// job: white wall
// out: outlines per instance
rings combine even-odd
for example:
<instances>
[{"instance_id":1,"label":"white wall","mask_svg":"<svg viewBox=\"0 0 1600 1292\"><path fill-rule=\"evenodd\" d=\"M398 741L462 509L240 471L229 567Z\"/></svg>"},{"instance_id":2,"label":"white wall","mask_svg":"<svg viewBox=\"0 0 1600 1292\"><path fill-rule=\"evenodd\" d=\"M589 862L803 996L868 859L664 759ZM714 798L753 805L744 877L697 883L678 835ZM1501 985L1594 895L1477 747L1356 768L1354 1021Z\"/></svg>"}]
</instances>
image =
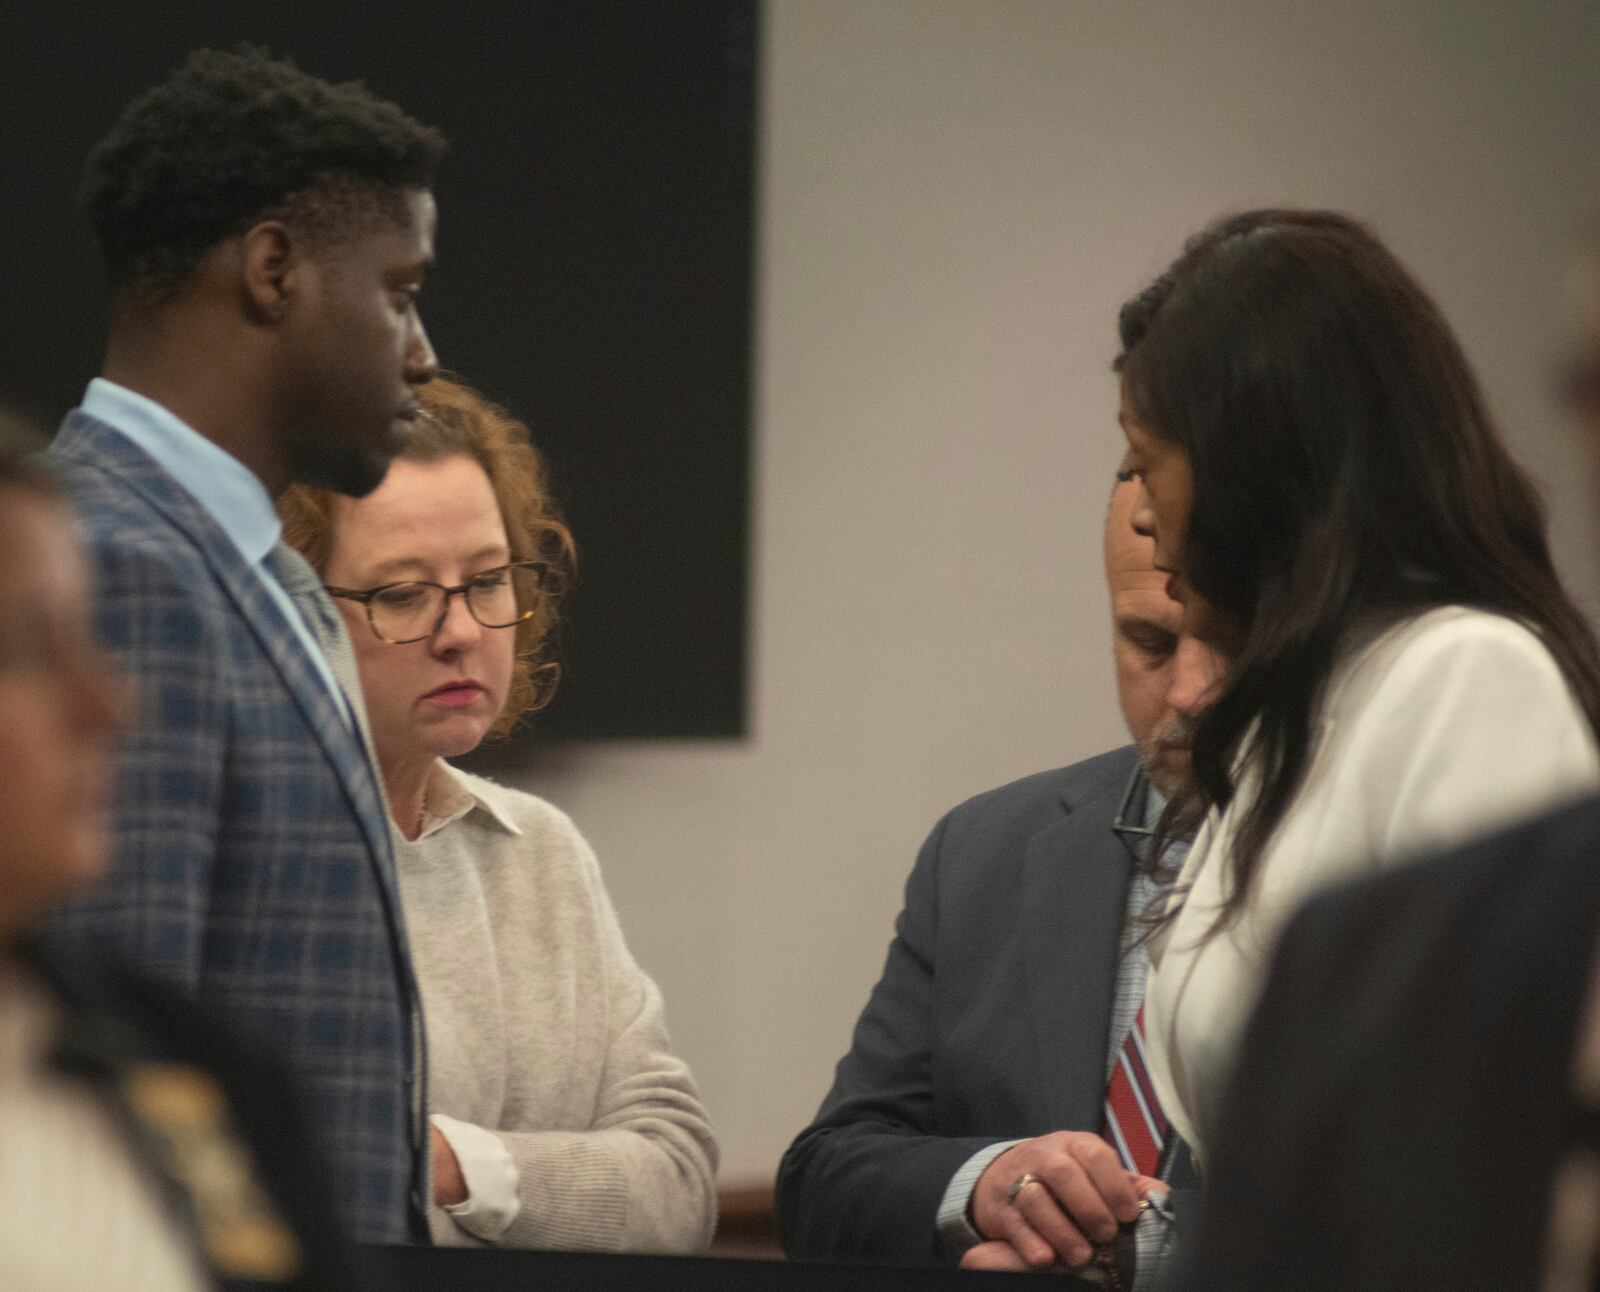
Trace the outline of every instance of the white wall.
<instances>
[{"instance_id":1,"label":"white wall","mask_svg":"<svg viewBox=\"0 0 1600 1292\"><path fill-rule=\"evenodd\" d=\"M1600 191L1600 21L1590 0L1286 3L1263 0L775 0L766 12L755 495L753 736L743 743L590 745L557 749L523 771L525 783L570 810L595 843L635 951L665 989L677 1045L695 1067L724 1142L726 1183L763 1182L822 1094L880 964L914 852L939 813L971 792L1120 743L1097 551L1103 504L1119 451L1111 361L1116 307L1174 255L1182 238L1221 211L1268 203L1329 204L1371 219L1439 297L1465 339L1522 455L1550 488L1563 567L1591 606L1600 576L1590 545L1587 487L1546 401L1549 370L1560 350L1559 282L1579 217Z\"/></svg>"}]
</instances>

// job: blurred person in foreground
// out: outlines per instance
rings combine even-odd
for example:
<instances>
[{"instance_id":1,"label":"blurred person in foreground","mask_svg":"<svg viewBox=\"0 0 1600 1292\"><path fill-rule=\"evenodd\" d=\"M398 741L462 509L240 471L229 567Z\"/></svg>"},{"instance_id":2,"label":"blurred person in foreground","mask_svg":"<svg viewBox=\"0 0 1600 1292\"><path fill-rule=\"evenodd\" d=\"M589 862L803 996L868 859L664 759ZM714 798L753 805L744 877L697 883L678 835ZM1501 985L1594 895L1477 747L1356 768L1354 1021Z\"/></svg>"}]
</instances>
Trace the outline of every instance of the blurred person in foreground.
<instances>
[{"instance_id":1,"label":"blurred person in foreground","mask_svg":"<svg viewBox=\"0 0 1600 1292\"><path fill-rule=\"evenodd\" d=\"M428 1021L434 1178L433 1237L441 1244L617 1251L695 1252L708 1245L716 1221L716 1147L691 1074L670 1050L660 992L629 954L592 850L569 818L544 800L453 768L445 758L468 753L551 699L558 667L549 657L560 597L574 564L572 541L547 492L542 464L521 424L463 384L442 378L425 387L414 433L377 490L361 500L296 487L280 500L286 535L324 579L348 622L393 821L401 890Z\"/></svg>"},{"instance_id":2,"label":"blurred person in foreground","mask_svg":"<svg viewBox=\"0 0 1600 1292\"><path fill-rule=\"evenodd\" d=\"M1180 807L1205 818L1183 867L1165 923L1152 938L1148 1017L1151 1069L1164 1106L1207 1173L1219 1102L1281 928L1306 897L1343 879L1373 873L1595 792L1600 785L1600 668L1592 633L1562 587L1549 557L1543 503L1505 447L1458 342L1431 299L1370 231L1344 215L1316 211L1258 211L1221 221L1193 239L1170 269L1121 311L1122 425L1144 497L1135 517L1187 599L1185 622L1229 652L1229 678L1194 730L1194 795ZM1343 1010L1338 966L1329 966L1328 994L1299 1005L1316 1016ZM1361 940L1345 944L1353 965Z\"/></svg>"},{"instance_id":3,"label":"blurred person in foreground","mask_svg":"<svg viewBox=\"0 0 1600 1292\"><path fill-rule=\"evenodd\" d=\"M40 446L0 412L0 756L8 770L0 785L0 1214L0 1284L10 1292L176 1292L219 1284L318 1289L349 1287L345 1253L333 1225L327 1182L278 1067L235 1043L218 1021L162 983L119 969L88 948L65 956L34 936L50 907L102 878L106 865L114 743L125 705L112 665L92 637L90 580L70 510L49 475L21 455Z\"/></svg>"},{"instance_id":4,"label":"blurred person in foreground","mask_svg":"<svg viewBox=\"0 0 1600 1292\"><path fill-rule=\"evenodd\" d=\"M1600 799L1592 798L1442 857L1334 890L1309 902L1283 935L1218 1122L1217 1151L1185 1287L1206 1292L1508 1289L1585 1292L1600 1286L1600 854ZM1566 381L1566 402L1600 476L1600 244L1597 239L1585 266L1580 343Z\"/></svg>"},{"instance_id":5,"label":"blurred person in foreground","mask_svg":"<svg viewBox=\"0 0 1600 1292\"><path fill-rule=\"evenodd\" d=\"M350 650L340 619L297 554L281 543L272 498L294 480L362 495L380 481L436 362L415 305L432 258L435 212L429 188L443 139L356 84L334 86L250 49L201 52L130 105L87 160L83 194L114 292L104 369L66 419L48 454L83 523L97 580L96 626L133 689L132 720L121 742L109 880L54 921L54 935L80 945L107 945L232 1017L242 1029L279 1047L306 1090L339 1185L339 1204L361 1240L392 1243L425 1236L422 1031L378 781L360 736L359 694L347 695L337 675Z\"/></svg>"},{"instance_id":6,"label":"blurred person in foreground","mask_svg":"<svg viewBox=\"0 0 1600 1292\"><path fill-rule=\"evenodd\" d=\"M1082 1266L1101 1260L1122 1226L1138 1217L1141 1197L1194 1184L1185 1155L1154 1108L1142 1070L1137 1023L1144 987L1143 917L1162 889L1165 872L1145 852L1165 802L1188 782L1190 730L1221 674L1215 653L1180 631L1181 610L1152 564L1153 544L1131 527L1139 486L1123 480L1114 489L1104 534L1117 692L1133 745L993 790L956 808L938 825L916 861L885 967L815 1121L793 1141L779 1170L777 1200L783 1244L792 1257L1017 1269ZM1160 1216L1147 1216L1114 1254L1125 1287L1153 1285L1166 1235Z\"/></svg>"}]
</instances>

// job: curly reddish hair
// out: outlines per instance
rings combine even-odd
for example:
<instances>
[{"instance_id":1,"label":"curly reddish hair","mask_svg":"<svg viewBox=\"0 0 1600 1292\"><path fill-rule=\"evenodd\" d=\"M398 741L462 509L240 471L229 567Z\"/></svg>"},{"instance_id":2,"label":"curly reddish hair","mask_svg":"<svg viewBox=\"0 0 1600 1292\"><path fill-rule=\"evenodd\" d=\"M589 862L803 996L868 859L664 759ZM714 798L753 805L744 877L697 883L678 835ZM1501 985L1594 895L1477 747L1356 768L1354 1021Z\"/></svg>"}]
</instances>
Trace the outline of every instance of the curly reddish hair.
<instances>
[{"instance_id":1,"label":"curly reddish hair","mask_svg":"<svg viewBox=\"0 0 1600 1292\"><path fill-rule=\"evenodd\" d=\"M488 734L503 737L526 715L544 707L553 696L560 669L555 656L560 604L576 573L576 548L551 494L544 463L533 446L526 426L505 410L452 376L441 375L419 389L423 413L414 423L400 459L426 463L464 454L478 463L488 477L507 533L513 561L538 560L547 567L546 590L533 617L516 626L516 653L507 703ZM338 493L294 484L277 500L284 541L298 550L319 573L324 572L333 544Z\"/></svg>"}]
</instances>

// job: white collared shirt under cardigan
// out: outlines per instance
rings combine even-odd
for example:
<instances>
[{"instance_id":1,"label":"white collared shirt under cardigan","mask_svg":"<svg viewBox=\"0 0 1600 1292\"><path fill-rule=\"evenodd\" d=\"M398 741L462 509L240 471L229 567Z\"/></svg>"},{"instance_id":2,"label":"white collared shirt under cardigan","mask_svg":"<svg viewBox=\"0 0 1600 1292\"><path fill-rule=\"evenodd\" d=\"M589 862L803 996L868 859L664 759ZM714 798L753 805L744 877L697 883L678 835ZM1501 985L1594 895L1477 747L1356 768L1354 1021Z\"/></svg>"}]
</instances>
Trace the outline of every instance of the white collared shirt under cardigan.
<instances>
[{"instance_id":1,"label":"white collared shirt under cardigan","mask_svg":"<svg viewBox=\"0 0 1600 1292\"><path fill-rule=\"evenodd\" d=\"M1235 835L1236 813L1213 813L1202 827L1179 878L1179 890L1192 885L1180 913L1153 939L1146 1016L1151 1068L1164 1109L1204 1166L1207 1137L1245 1025L1262 986L1275 939L1300 903L1319 889L1479 835L1600 789L1600 762L1593 732L1550 654L1531 631L1508 618L1457 606L1436 609L1397 624L1351 650L1330 679L1307 776L1258 865L1253 896L1233 928L1202 944L1226 891L1221 858Z\"/></svg>"},{"instance_id":2,"label":"white collared shirt under cardigan","mask_svg":"<svg viewBox=\"0 0 1600 1292\"><path fill-rule=\"evenodd\" d=\"M430 1229L437 1244L610 1251L697 1252L708 1246L715 1223L717 1148L689 1068L670 1051L660 993L627 949L592 850L568 816L541 799L454 769L440 761L428 782L423 830L415 842L395 837L400 888L428 1027L430 1113L457 1153L472 1196L458 1208L430 1207Z\"/></svg>"}]
</instances>

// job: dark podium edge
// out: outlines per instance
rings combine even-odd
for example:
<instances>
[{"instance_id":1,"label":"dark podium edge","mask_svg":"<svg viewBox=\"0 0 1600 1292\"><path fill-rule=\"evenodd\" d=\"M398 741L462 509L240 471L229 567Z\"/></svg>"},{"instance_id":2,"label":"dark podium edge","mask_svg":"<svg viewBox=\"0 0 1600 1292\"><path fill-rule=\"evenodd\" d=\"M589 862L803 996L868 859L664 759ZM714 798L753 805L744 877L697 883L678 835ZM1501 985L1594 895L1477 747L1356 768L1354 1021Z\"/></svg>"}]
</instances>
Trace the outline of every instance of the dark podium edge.
<instances>
[{"instance_id":1,"label":"dark podium edge","mask_svg":"<svg viewBox=\"0 0 1600 1292\"><path fill-rule=\"evenodd\" d=\"M994 1288L994 1275L945 1269L732 1259L727 1258L377 1246L360 1247L357 1261L367 1292L407 1292L411 1289L446 1292L456 1289L581 1292L647 1288L655 1292L717 1292L739 1290L790 1292L803 1289L872 1290Z\"/></svg>"}]
</instances>

